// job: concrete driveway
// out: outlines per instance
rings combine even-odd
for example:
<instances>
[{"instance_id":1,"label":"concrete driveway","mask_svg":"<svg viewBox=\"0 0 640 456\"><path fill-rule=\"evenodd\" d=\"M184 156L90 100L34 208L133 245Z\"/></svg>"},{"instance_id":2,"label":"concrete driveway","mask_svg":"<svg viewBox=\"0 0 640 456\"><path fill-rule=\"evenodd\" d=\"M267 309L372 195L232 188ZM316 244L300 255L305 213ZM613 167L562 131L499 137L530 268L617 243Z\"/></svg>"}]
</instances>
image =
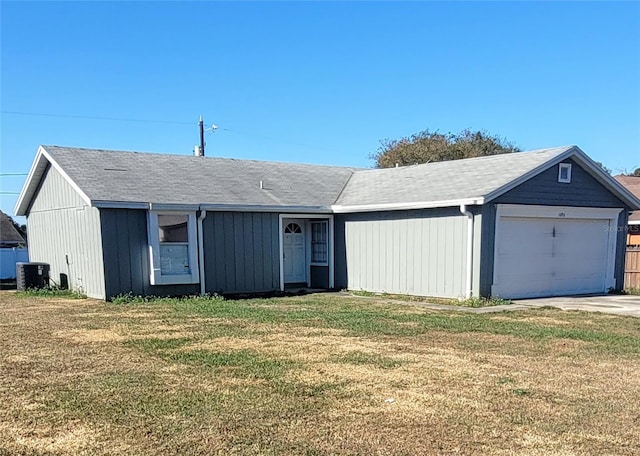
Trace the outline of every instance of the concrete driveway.
<instances>
[{"instance_id":1,"label":"concrete driveway","mask_svg":"<svg viewBox=\"0 0 640 456\"><path fill-rule=\"evenodd\" d=\"M477 308L431 303L427 301L406 301L375 296L359 296L346 292L339 292L332 295L353 299L355 297L382 302L391 302L399 304L410 305L436 310L445 310L472 313L495 313L499 312L523 310L548 306L568 310L579 310L629 316L640 317L640 295L591 295L513 300L512 304Z\"/></svg>"},{"instance_id":2,"label":"concrete driveway","mask_svg":"<svg viewBox=\"0 0 640 456\"><path fill-rule=\"evenodd\" d=\"M640 317L640 295L602 295L600 296L555 297L520 300L514 300L512 305L508 306L499 306L503 309L507 307L513 310L549 306L559 308L565 310L582 310L586 311L599 312Z\"/></svg>"}]
</instances>

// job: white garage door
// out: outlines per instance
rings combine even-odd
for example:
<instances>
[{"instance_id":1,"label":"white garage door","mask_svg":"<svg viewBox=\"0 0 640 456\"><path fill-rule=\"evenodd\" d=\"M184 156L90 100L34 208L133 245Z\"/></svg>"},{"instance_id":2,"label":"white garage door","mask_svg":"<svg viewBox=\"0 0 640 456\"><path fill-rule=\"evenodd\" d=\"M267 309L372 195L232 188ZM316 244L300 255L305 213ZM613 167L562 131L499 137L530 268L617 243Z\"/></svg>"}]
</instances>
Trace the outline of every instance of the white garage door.
<instances>
[{"instance_id":1,"label":"white garage door","mask_svg":"<svg viewBox=\"0 0 640 456\"><path fill-rule=\"evenodd\" d=\"M553 296L603 292L615 284L613 278L614 270L617 212L598 209L542 207L538 206L504 206L498 209L496 231L496 244L494 262L494 283L492 289L492 295L510 298ZM526 216L528 211L539 216Z\"/></svg>"}]
</instances>

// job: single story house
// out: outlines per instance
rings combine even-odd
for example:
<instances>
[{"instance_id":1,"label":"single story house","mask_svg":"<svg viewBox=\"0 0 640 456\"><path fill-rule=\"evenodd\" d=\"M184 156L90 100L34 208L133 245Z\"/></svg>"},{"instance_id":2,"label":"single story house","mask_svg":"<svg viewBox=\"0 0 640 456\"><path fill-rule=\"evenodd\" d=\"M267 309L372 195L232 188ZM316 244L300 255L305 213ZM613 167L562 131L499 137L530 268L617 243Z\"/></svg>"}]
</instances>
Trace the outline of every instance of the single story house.
<instances>
[{"instance_id":1,"label":"single story house","mask_svg":"<svg viewBox=\"0 0 640 456\"><path fill-rule=\"evenodd\" d=\"M623 288L625 230L629 211L640 209L640 201L575 146L386 169L364 169L180 155L172 155L40 146L14 211L27 217L31 260L50 263L52 278L65 273L71 286L95 298L106 299L124 293L155 295L269 292L295 287L360 290L443 297L497 296L511 298L596 293Z\"/></svg>"},{"instance_id":2,"label":"single story house","mask_svg":"<svg viewBox=\"0 0 640 456\"><path fill-rule=\"evenodd\" d=\"M628 220L628 227L627 246L640 246L640 209L639 211L635 211L630 214ZM629 190L633 194L640 199L640 176L635 176L619 175L614 178Z\"/></svg>"}]
</instances>

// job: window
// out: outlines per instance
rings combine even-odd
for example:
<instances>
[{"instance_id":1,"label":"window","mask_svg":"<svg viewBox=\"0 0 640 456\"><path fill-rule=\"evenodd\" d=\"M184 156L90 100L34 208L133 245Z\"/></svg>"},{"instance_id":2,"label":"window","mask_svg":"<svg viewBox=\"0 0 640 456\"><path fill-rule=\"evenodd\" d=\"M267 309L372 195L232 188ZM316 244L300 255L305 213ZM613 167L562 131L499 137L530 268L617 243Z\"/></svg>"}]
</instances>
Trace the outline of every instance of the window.
<instances>
[{"instance_id":1,"label":"window","mask_svg":"<svg viewBox=\"0 0 640 456\"><path fill-rule=\"evenodd\" d=\"M198 271L196 242L195 213L168 213L149 212L149 221L148 228L151 268L151 285L168 284L198 283L199 279Z\"/></svg>"},{"instance_id":2,"label":"window","mask_svg":"<svg viewBox=\"0 0 640 456\"><path fill-rule=\"evenodd\" d=\"M558 182L563 183L570 183L571 181L571 169L572 165L569 163L561 163L559 166Z\"/></svg>"},{"instance_id":3,"label":"window","mask_svg":"<svg viewBox=\"0 0 640 456\"><path fill-rule=\"evenodd\" d=\"M301 234L302 230L300 226L296 223L289 223L285 228L284 232L288 234Z\"/></svg>"},{"instance_id":4,"label":"window","mask_svg":"<svg viewBox=\"0 0 640 456\"><path fill-rule=\"evenodd\" d=\"M328 221L313 221L311 224L311 262L316 264L327 265L328 263L328 234L327 230L328 226Z\"/></svg>"}]
</instances>

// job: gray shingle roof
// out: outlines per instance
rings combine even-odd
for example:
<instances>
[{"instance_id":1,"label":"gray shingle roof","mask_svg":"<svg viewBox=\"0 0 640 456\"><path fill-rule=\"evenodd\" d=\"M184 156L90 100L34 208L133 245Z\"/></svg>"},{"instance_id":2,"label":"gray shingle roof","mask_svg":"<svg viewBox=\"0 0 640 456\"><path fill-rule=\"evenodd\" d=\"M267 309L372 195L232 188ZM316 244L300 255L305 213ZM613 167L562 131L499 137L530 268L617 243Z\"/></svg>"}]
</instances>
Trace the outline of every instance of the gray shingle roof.
<instances>
[{"instance_id":1,"label":"gray shingle roof","mask_svg":"<svg viewBox=\"0 0 640 456\"><path fill-rule=\"evenodd\" d=\"M541 166L573 147L572 146L540 150L425 164L388 169L376 169L359 171L352 176L336 204L345 206L390 204L447 201L455 201L465 199L478 199L486 197L490 194Z\"/></svg>"},{"instance_id":2,"label":"gray shingle roof","mask_svg":"<svg viewBox=\"0 0 640 456\"><path fill-rule=\"evenodd\" d=\"M333 204L353 172L352 168L207 157L96 150L49 146L42 146L92 201L145 202L168 204L212 204L284 206L329 206ZM263 190L259 187L263 181Z\"/></svg>"},{"instance_id":3,"label":"gray shingle roof","mask_svg":"<svg viewBox=\"0 0 640 456\"><path fill-rule=\"evenodd\" d=\"M570 156L633 209L640 209L640 201L606 173L577 147L572 146L387 169L367 169L207 157L111 151L50 146L42 146L16 205L15 214L25 215L49 161L53 162L85 196L92 205L143 207L148 204L201 206L205 209L224 206L234 209L239 206L260 207L267 211L281 208L341 212L447 206L462 204L483 204Z\"/></svg>"},{"instance_id":4,"label":"gray shingle roof","mask_svg":"<svg viewBox=\"0 0 640 456\"><path fill-rule=\"evenodd\" d=\"M21 234L16 229L8 215L1 211L0 212L0 243L25 243L25 240Z\"/></svg>"}]
</instances>

